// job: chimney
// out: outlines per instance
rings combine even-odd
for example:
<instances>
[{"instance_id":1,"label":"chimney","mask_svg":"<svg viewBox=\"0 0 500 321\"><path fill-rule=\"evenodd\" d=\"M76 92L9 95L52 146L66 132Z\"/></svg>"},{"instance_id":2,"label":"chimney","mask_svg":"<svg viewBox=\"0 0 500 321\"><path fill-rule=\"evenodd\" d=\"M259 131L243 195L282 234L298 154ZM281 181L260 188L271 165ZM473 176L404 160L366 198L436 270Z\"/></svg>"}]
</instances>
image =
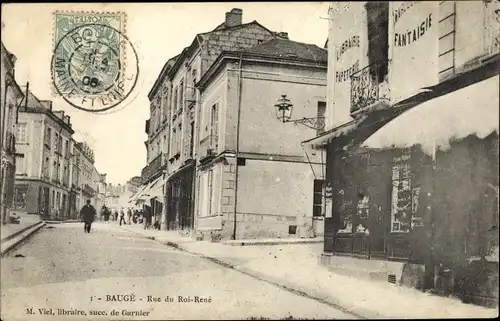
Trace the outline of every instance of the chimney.
<instances>
[{"instance_id":1,"label":"chimney","mask_svg":"<svg viewBox=\"0 0 500 321\"><path fill-rule=\"evenodd\" d=\"M288 33L286 32L277 32L276 35L281 38L284 39L285 39L289 40Z\"/></svg>"},{"instance_id":2,"label":"chimney","mask_svg":"<svg viewBox=\"0 0 500 321\"><path fill-rule=\"evenodd\" d=\"M232 27L237 26L242 24L242 9L234 8L231 11L226 13L225 16L225 23L226 27Z\"/></svg>"}]
</instances>

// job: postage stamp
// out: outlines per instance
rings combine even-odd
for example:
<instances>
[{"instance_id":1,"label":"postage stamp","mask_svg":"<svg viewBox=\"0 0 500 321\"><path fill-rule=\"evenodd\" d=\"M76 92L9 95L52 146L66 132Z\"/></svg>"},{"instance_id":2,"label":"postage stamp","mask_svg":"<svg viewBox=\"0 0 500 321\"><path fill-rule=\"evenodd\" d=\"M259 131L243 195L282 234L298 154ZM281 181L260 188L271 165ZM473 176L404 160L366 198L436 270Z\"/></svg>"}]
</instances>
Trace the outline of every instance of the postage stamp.
<instances>
[{"instance_id":1,"label":"postage stamp","mask_svg":"<svg viewBox=\"0 0 500 321\"><path fill-rule=\"evenodd\" d=\"M55 12L54 49L51 67L53 83L56 91L63 99L73 106L79 109L93 112L106 111L118 105L125 100L134 88L137 81L139 69L137 54L132 44L125 35L125 15L121 13L115 13Z\"/></svg>"}]
</instances>

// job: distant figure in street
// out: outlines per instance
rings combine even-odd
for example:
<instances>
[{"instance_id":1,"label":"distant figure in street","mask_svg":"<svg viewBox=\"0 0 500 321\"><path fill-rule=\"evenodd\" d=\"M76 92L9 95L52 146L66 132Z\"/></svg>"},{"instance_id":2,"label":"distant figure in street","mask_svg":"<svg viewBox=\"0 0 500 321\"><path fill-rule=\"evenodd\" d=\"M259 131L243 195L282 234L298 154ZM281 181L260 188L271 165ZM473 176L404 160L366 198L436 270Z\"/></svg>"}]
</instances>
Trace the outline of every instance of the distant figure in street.
<instances>
[{"instance_id":1,"label":"distant figure in street","mask_svg":"<svg viewBox=\"0 0 500 321\"><path fill-rule=\"evenodd\" d=\"M103 218L106 223L109 221L110 212L108 208L104 205L103 205L101 209L101 214Z\"/></svg>"},{"instance_id":2,"label":"distant figure in street","mask_svg":"<svg viewBox=\"0 0 500 321\"><path fill-rule=\"evenodd\" d=\"M128 225L131 225L132 213L131 209L129 208L128 207L127 214L127 221Z\"/></svg>"},{"instance_id":3,"label":"distant figure in street","mask_svg":"<svg viewBox=\"0 0 500 321\"><path fill-rule=\"evenodd\" d=\"M144 225L144 229L149 229L150 225L151 227L152 214L151 209L147 206L146 205L144 212L145 216Z\"/></svg>"},{"instance_id":4,"label":"distant figure in street","mask_svg":"<svg viewBox=\"0 0 500 321\"><path fill-rule=\"evenodd\" d=\"M125 219L125 214L123 208L121 208L119 216L120 217L119 226L123 225L122 224L123 221L123 224L126 224Z\"/></svg>"},{"instance_id":5,"label":"distant figure in street","mask_svg":"<svg viewBox=\"0 0 500 321\"><path fill-rule=\"evenodd\" d=\"M114 221L118 221L118 212L115 208L114 215L113 214L114 217Z\"/></svg>"},{"instance_id":6,"label":"distant figure in street","mask_svg":"<svg viewBox=\"0 0 500 321\"><path fill-rule=\"evenodd\" d=\"M91 205L91 201L89 198L86 203L82 208L80 212L80 214L81 218L84 223L84 229L85 233L90 233L91 227L91 225L95 218L96 212L95 208Z\"/></svg>"}]
</instances>

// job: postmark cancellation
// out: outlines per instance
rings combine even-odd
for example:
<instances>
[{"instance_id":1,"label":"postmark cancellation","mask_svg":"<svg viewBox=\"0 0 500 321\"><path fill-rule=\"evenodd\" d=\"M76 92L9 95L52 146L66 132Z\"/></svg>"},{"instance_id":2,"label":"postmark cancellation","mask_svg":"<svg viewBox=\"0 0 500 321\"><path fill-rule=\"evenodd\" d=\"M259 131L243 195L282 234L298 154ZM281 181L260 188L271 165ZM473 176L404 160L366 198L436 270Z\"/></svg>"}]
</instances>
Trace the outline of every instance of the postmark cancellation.
<instances>
[{"instance_id":1,"label":"postmark cancellation","mask_svg":"<svg viewBox=\"0 0 500 321\"><path fill-rule=\"evenodd\" d=\"M126 36L126 17L124 13L62 12L54 12L54 42L51 69L55 92L71 105L82 110L96 112L108 110L118 105L125 100L135 86L139 72L138 57L132 44Z\"/></svg>"}]
</instances>

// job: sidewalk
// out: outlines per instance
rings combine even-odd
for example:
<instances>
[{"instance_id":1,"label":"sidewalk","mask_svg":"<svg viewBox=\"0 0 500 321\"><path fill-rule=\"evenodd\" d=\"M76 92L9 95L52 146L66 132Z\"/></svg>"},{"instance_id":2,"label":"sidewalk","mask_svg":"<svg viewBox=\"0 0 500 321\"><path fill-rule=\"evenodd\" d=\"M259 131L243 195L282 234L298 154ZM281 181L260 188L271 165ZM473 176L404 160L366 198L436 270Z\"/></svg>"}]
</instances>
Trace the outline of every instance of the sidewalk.
<instances>
[{"instance_id":1,"label":"sidewalk","mask_svg":"<svg viewBox=\"0 0 500 321\"><path fill-rule=\"evenodd\" d=\"M0 230L1 240L1 255L3 255L22 242L45 225L38 215L23 214L19 214L20 220L20 224L10 224L2 225Z\"/></svg>"},{"instance_id":2,"label":"sidewalk","mask_svg":"<svg viewBox=\"0 0 500 321\"><path fill-rule=\"evenodd\" d=\"M20 231L36 224L41 221L40 217L37 215L19 214L20 220L20 224L11 224L1 225L0 233L2 242L3 242L7 239L12 238L12 235L14 235Z\"/></svg>"},{"instance_id":3,"label":"sidewalk","mask_svg":"<svg viewBox=\"0 0 500 321\"><path fill-rule=\"evenodd\" d=\"M392 284L359 279L334 273L318 263L323 244L289 244L240 247L219 243L213 243L205 241L197 241L181 236L175 232L145 230L140 226L121 226L127 230L208 259L255 277L332 305L361 318L445 318L496 317L499 309L491 309L464 303L457 299L436 296L413 289Z\"/></svg>"}]
</instances>

